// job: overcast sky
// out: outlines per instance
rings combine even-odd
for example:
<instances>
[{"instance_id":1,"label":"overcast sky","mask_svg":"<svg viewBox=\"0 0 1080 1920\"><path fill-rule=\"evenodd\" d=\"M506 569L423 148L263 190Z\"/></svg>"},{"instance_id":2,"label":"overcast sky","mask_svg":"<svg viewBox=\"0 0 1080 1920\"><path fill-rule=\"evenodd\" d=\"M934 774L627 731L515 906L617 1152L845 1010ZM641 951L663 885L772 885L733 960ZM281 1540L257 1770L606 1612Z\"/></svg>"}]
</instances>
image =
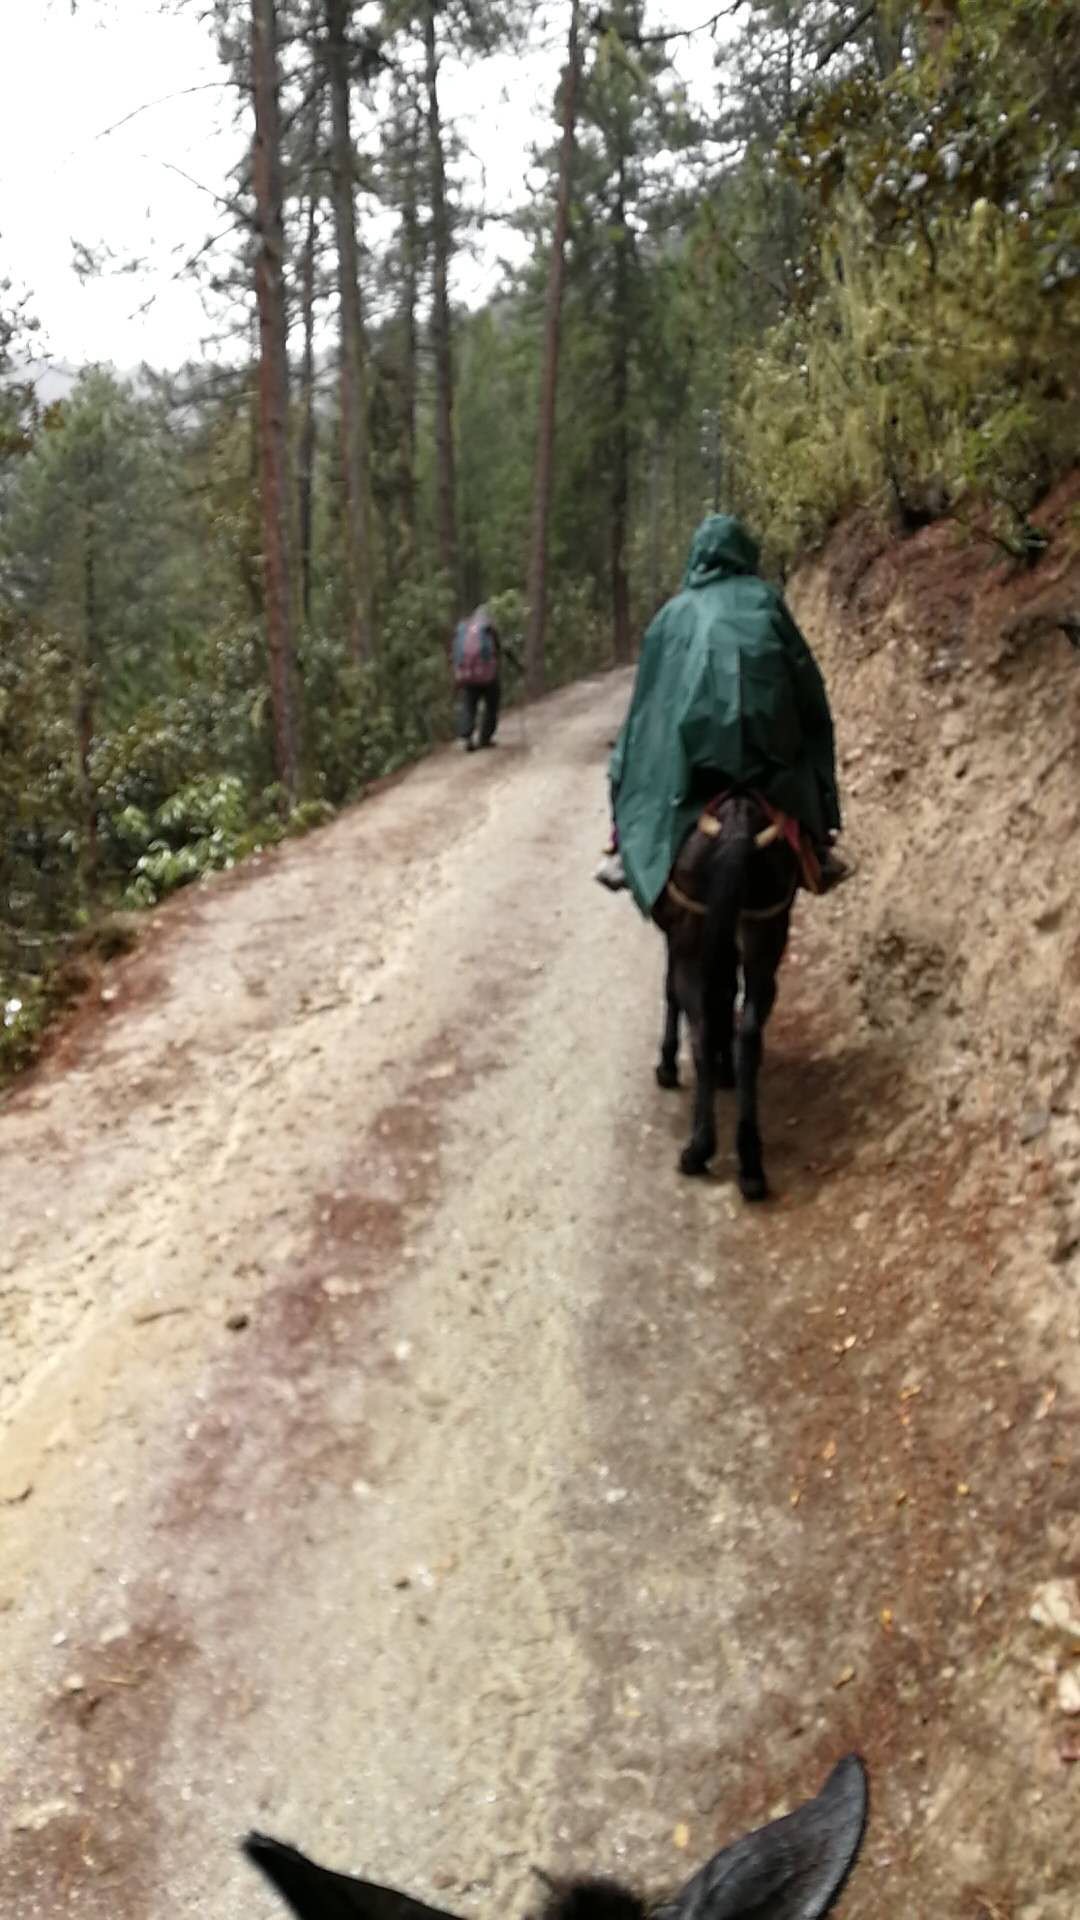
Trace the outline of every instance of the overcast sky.
<instances>
[{"instance_id":1,"label":"overcast sky","mask_svg":"<svg viewBox=\"0 0 1080 1920\"><path fill-rule=\"evenodd\" d=\"M71 0L17 0L5 22L6 76L0 126L0 273L30 293L49 356L74 364L104 358L125 369L144 361L168 367L200 353L213 327L198 290L182 270L185 262L226 215L215 201L244 147L235 123L235 97L223 80L212 36L200 19L198 0L79 0L73 14ZM474 155L467 185L498 211L524 200L529 146L546 133L568 8L553 0L530 57L489 60L467 73L448 65L443 76L444 107ZM506 231L494 226L481 238L478 257L459 261L457 297L476 301L494 281ZM714 89L712 40L706 35L676 44L676 64L696 96L706 99ZM79 282L72 265L74 242L111 248L117 260L146 259L145 269ZM711 0L652 0L650 25L695 26L711 12Z\"/></svg>"}]
</instances>

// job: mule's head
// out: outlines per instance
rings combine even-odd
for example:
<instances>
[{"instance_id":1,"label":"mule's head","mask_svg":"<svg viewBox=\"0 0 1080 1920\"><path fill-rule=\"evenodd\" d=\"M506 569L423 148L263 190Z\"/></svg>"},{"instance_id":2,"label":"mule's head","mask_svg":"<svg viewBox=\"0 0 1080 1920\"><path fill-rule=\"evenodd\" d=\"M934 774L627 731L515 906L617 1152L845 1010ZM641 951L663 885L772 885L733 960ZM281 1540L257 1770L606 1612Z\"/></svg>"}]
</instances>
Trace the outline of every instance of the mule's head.
<instances>
[{"instance_id":1,"label":"mule's head","mask_svg":"<svg viewBox=\"0 0 1080 1920\"><path fill-rule=\"evenodd\" d=\"M838 1763L818 1796L787 1815L740 1838L710 1859L673 1898L652 1906L612 1881L582 1880L550 1885L543 1920L666 1920L817 1920L830 1909L858 1854L867 1814L866 1776L861 1761L853 1754ZM265 1873L299 1920L455 1920L397 1891L320 1868L295 1850L265 1836L252 1833L243 1846L249 1858Z\"/></svg>"}]
</instances>

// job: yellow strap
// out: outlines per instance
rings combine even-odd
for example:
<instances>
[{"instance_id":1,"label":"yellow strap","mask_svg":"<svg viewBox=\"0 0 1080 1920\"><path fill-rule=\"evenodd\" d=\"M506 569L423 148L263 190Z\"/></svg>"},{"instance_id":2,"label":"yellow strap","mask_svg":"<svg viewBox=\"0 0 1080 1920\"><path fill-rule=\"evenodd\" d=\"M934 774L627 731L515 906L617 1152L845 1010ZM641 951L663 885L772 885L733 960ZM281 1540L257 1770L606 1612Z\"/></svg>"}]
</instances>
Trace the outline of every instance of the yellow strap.
<instances>
[{"instance_id":1,"label":"yellow strap","mask_svg":"<svg viewBox=\"0 0 1080 1920\"><path fill-rule=\"evenodd\" d=\"M697 830L709 837L721 837L723 830L721 824L714 815L704 811L697 823ZM762 829L755 837L755 847L762 849L774 843L781 838L781 828L774 822Z\"/></svg>"}]
</instances>

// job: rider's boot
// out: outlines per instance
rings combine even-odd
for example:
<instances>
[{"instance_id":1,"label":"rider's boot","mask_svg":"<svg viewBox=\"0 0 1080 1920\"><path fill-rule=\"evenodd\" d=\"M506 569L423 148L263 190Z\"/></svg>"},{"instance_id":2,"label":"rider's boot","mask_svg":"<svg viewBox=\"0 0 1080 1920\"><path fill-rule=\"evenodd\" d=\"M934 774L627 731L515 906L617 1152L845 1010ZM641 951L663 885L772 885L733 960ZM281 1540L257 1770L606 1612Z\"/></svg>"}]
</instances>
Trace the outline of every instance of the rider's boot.
<instances>
[{"instance_id":1,"label":"rider's boot","mask_svg":"<svg viewBox=\"0 0 1080 1920\"><path fill-rule=\"evenodd\" d=\"M594 875L596 880L611 891L618 891L627 888L627 882L621 856L617 849L607 853Z\"/></svg>"}]
</instances>

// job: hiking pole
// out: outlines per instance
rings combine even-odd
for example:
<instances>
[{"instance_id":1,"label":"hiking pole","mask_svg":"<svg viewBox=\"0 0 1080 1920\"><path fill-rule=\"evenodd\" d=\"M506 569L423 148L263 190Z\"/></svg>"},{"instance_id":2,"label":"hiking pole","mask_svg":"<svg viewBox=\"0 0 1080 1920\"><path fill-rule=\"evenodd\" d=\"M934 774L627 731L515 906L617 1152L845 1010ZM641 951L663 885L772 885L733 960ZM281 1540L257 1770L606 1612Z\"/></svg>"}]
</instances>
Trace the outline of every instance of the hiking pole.
<instances>
[{"instance_id":1,"label":"hiking pole","mask_svg":"<svg viewBox=\"0 0 1080 1920\"><path fill-rule=\"evenodd\" d=\"M529 743L525 708L527 704L524 695L524 672L522 660L516 651L504 643L504 650L518 677L519 685L519 697L517 710L519 717L520 743L523 751L528 751Z\"/></svg>"}]
</instances>

